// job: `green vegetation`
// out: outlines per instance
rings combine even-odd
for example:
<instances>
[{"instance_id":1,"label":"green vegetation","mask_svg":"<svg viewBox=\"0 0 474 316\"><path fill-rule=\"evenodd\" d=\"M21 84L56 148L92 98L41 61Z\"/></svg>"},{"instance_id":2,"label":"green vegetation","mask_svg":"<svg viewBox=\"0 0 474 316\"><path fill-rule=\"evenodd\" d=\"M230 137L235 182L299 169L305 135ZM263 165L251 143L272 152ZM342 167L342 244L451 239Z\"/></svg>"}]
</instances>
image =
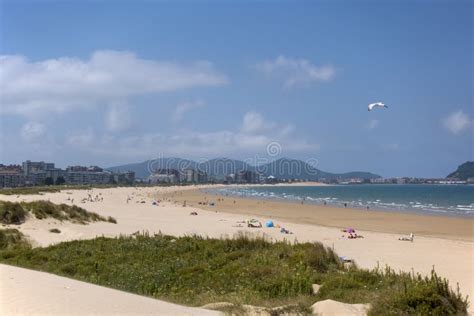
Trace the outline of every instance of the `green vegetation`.
<instances>
[{"instance_id":1,"label":"green vegetation","mask_svg":"<svg viewBox=\"0 0 474 316\"><path fill-rule=\"evenodd\" d=\"M455 178L461 180L466 180L469 178L474 177L474 161L468 161L458 166L457 170L447 176L447 178Z\"/></svg>"},{"instance_id":2,"label":"green vegetation","mask_svg":"<svg viewBox=\"0 0 474 316\"><path fill-rule=\"evenodd\" d=\"M137 233L133 236L65 242L45 248L21 249L0 252L0 262L49 272L89 282L187 305L200 306L208 303L226 301L237 305L231 311L238 311L238 305L247 304L269 307L288 305L286 311L306 313L314 302L329 298L348 303L371 303L373 307L370 313L374 315L433 315L466 314L467 300L450 289L447 281L441 279L434 274L426 278L416 275L395 272L389 269L368 271L354 267L346 270L335 253L319 243L305 243L271 242L262 238L251 238L241 234L232 239L215 239L192 236L178 238L159 234L152 236ZM317 295L312 294L312 283L323 284Z\"/></svg>"},{"instance_id":3,"label":"green vegetation","mask_svg":"<svg viewBox=\"0 0 474 316\"><path fill-rule=\"evenodd\" d=\"M67 189L63 186L59 187L60 186L48 186L50 187L42 186L35 186L33 187L20 187L4 189L0 189L0 194L7 195L31 195L36 194L53 193L58 192L63 189Z\"/></svg>"},{"instance_id":4,"label":"green vegetation","mask_svg":"<svg viewBox=\"0 0 474 316\"><path fill-rule=\"evenodd\" d=\"M0 201L0 222L3 224L20 224L24 222L26 217L27 213L19 203L3 201Z\"/></svg>"},{"instance_id":5,"label":"green vegetation","mask_svg":"<svg viewBox=\"0 0 474 316\"><path fill-rule=\"evenodd\" d=\"M67 185L63 184L64 178L59 177L56 182L56 185L35 186L27 187L22 187L8 188L4 189L0 188L0 195L42 195L45 193L54 193L59 192L65 190L82 190L101 189L121 187L129 187L132 185L115 184L93 185ZM170 184L164 183L160 184L143 184L137 183L131 187L165 187L177 185L181 186L194 185L189 183Z\"/></svg>"},{"instance_id":6,"label":"green vegetation","mask_svg":"<svg viewBox=\"0 0 474 316\"><path fill-rule=\"evenodd\" d=\"M58 233L58 234L62 232L58 229L56 228L52 228L54 229L50 229L49 232L54 233Z\"/></svg>"},{"instance_id":7,"label":"green vegetation","mask_svg":"<svg viewBox=\"0 0 474 316\"><path fill-rule=\"evenodd\" d=\"M332 299L349 303L371 302L372 307L368 315L467 315L467 298L463 298L458 289L455 293L449 287L448 281L439 277L433 270L430 276L424 277L418 274L413 274L402 272L396 273L388 267L384 270L377 268L373 270L351 269L344 273L328 275L318 293L318 299Z\"/></svg>"},{"instance_id":8,"label":"green vegetation","mask_svg":"<svg viewBox=\"0 0 474 316\"><path fill-rule=\"evenodd\" d=\"M384 280L389 280L392 284L379 295L375 299L372 308L369 313L369 316L382 315L467 315L467 311L468 305L467 298L463 298L459 291L458 287L456 293L450 289L448 281L439 277L433 270L430 276L423 277L420 275L411 275L407 273L396 274L392 271L388 269L382 276Z\"/></svg>"},{"instance_id":9,"label":"green vegetation","mask_svg":"<svg viewBox=\"0 0 474 316\"><path fill-rule=\"evenodd\" d=\"M45 193L54 193L59 192L62 190L88 190L94 188L101 188L116 187L111 185L96 186L82 185L61 185L57 185L39 186L23 187L19 187L6 189L0 189L0 194L7 195L33 195L37 194L41 195ZM58 181L62 182L63 179Z\"/></svg>"},{"instance_id":10,"label":"green vegetation","mask_svg":"<svg viewBox=\"0 0 474 316\"><path fill-rule=\"evenodd\" d=\"M23 249L30 249L30 244L22 233L16 229L0 229L0 253L4 254L7 249L9 251Z\"/></svg>"},{"instance_id":11,"label":"green vegetation","mask_svg":"<svg viewBox=\"0 0 474 316\"><path fill-rule=\"evenodd\" d=\"M48 201L20 202L12 202L0 201L0 221L4 224L21 224L25 219L27 214L31 213L38 219L53 218L62 221L70 221L75 223L84 224L97 221L107 221L112 223L116 223L115 219L111 217L105 218L93 212L89 212L82 208L74 205L59 204L58 205Z\"/></svg>"}]
</instances>

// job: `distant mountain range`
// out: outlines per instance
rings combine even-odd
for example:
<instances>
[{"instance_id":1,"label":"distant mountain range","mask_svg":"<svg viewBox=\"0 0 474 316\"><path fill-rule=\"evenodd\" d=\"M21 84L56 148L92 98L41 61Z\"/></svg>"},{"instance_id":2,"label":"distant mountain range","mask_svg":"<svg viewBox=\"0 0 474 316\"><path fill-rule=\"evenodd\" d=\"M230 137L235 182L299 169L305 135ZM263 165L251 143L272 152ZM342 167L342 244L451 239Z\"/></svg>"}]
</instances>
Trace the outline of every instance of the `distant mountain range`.
<instances>
[{"instance_id":1,"label":"distant mountain range","mask_svg":"<svg viewBox=\"0 0 474 316\"><path fill-rule=\"evenodd\" d=\"M453 178L462 180L466 180L469 178L474 177L474 161L468 161L458 166L457 170L448 175L447 178Z\"/></svg>"},{"instance_id":2,"label":"distant mountain range","mask_svg":"<svg viewBox=\"0 0 474 316\"><path fill-rule=\"evenodd\" d=\"M320 170L303 161L294 159L283 158L264 164L256 166L252 165L240 160L225 158L217 158L202 162L198 162L190 160L178 158L161 158L154 160L150 160L142 162L123 165L108 168L106 169L114 172L125 171L134 171L137 178L145 178L158 169L174 169L179 170L192 169L205 171L208 175L213 177L218 180L223 179L228 175L237 173L245 170L257 172L266 177L271 176L280 179L294 179L316 181L322 179L345 179L356 178L369 179L380 178L380 176L372 173L359 171L344 173L331 173Z\"/></svg>"}]
</instances>

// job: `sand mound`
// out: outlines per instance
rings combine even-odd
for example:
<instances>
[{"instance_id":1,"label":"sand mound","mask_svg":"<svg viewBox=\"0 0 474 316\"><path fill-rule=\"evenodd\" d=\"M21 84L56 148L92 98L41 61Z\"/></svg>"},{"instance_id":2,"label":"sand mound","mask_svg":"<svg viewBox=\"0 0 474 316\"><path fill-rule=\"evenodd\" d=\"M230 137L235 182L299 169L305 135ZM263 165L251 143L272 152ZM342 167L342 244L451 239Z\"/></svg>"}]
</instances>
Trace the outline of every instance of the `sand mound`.
<instances>
[{"instance_id":1,"label":"sand mound","mask_svg":"<svg viewBox=\"0 0 474 316\"><path fill-rule=\"evenodd\" d=\"M337 316L348 315L361 316L366 315L369 308L370 308L369 304L349 304L343 303L328 299L329 300L320 301L312 305L313 314L324 316Z\"/></svg>"},{"instance_id":2,"label":"sand mound","mask_svg":"<svg viewBox=\"0 0 474 316\"><path fill-rule=\"evenodd\" d=\"M0 315L121 315L220 315L220 312L183 306L120 291L41 272L0 264Z\"/></svg>"}]
</instances>

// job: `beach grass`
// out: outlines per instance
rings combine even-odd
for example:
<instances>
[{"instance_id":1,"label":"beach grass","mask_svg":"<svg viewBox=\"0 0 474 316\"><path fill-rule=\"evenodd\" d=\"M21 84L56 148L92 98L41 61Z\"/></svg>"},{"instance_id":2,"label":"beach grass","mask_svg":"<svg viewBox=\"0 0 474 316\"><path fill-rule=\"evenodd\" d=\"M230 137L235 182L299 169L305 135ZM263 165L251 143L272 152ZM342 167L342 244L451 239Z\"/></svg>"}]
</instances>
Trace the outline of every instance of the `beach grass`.
<instances>
[{"instance_id":1,"label":"beach grass","mask_svg":"<svg viewBox=\"0 0 474 316\"><path fill-rule=\"evenodd\" d=\"M27 249L31 248L30 244L26 237L22 233L16 229L0 229L0 253L7 250L9 251L21 249Z\"/></svg>"},{"instance_id":2,"label":"beach grass","mask_svg":"<svg viewBox=\"0 0 474 316\"><path fill-rule=\"evenodd\" d=\"M452 315L466 315L467 300L457 292L451 290L447 281L433 274L427 277L406 273L397 273L388 268L369 270L360 269L355 266L346 269L332 250L319 243L292 243L281 241L271 241L264 238L240 234L233 238L215 239L196 236L174 237L158 234L137 233L129 236L65 242L44 248L22 248L0 251L0 262L53 273L80 280L190 306L199 306L216 302L230 302L236 305L230 310L237 313L241 305L248 304L270 308L287 305L286 311L305 314L310 312L310 306L319 300L332 299L349 303L372 303L370 314L375 315L409 315L413 314ZM311 292L313 283L322 284L321 290L316 295Z\"/></svg>"},{"instance_id":3,"label":"beach grass","mask_svg":"<svg viewBox=\"0 0 474 316\"><path fill-rule=\"evenodd\" d=\"M117 185L57 185L52 185L48 186L44 185L40 185L38 186L20 187L0 189L0 195L41 195L45 193L55 193L59 192L63 190L89 190L95 188L108 188L117 187Z\"/></svg>"},{"instance_id":4,"label":"beach grass","mask_svg":"<svg viewBox=\"0 0 474 316\"><path fill-rule=\"evenodd\" d=\"M20 224L24 222L29 214L31 214L38 219L53 218L62 221L69 221L80 224L86 224L90 222L103 221L107 221L111 223L118 223L113 217L106 218L96 213L87 211L84 209L75 205L57 204L47 201L19 202L0 201L0 222L3 224Z\"/></svg>"},{"instance_id":5,"label":"beach grass","mask_svg":"<svg viewBox=\"0 0 474 316\"><path fill-rule=\"evenodd\" d=\"M28 212L24 209L20 203L4 201L0 201L0 222L3 224L20 224L24 222L27 216Z\"/></svg>"},{"instance_id":6,"label":"beach grass","mask_svg":"<svg viewBox=\"0 0 474 316\"><path fill-rule=\"evenodd\" d=\"M122 187L131 187L131 186L139 188L142 187L160 187L183 186L190 186L194 184L190 183L177 183L179 184L168 183L148 184L144 183L138 184L138 183L133 185L121 184L95 184L73 185L51 185L49 186L45 185L31 186L25 187L3 188L0 189L0 195L42 195L46 193L56 193L61 191L70 190L81 190L104 189Z\"/></svg>"}]
</instances>

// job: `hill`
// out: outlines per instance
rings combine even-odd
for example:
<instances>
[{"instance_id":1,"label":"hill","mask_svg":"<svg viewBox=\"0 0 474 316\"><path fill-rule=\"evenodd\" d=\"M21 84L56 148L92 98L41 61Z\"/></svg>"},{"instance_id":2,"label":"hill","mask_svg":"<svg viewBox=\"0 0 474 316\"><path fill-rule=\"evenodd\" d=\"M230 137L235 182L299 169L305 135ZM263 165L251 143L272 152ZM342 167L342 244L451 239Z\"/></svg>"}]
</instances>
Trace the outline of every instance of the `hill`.
<instances>
[{"instance_id":1,"label":"hill","mask_svg":"<svg viewBox=\"0 0 474 316\"><path fill-rule=\"evenodd\" d=\"M316 181L322 179L343 179L358 178L369 179L378 178L381 176L367 172L332 173L323 171L318 169L303 161L293 159L281 158L265 165L257 167L257 170L265 176L273 176L280 179L290 179L309 180Z\"/></svg>"},{"instance_id":2,"label":"hill","mask_svg":"<svg viewBox=\"0 0 474 316\"><path fill-rule=\"evenodd\" d=\"M162 158L135 163L128 164L107 168L107 170L114 172L131 171L135 172L135 176L140 179L147 178L151 174L159 169L171 169L182 170L190 168L195 169L198 164L194 161L173 157L168 158Z\"/></svg>"},{"instance_id":3,"label":"hill","mask_svg":"<svg viewBox=\"0 0 474 316\"><path fill-rule=\"evenodd\" d=\"M210 176L216 179L221 180L227 175L244 170L254 171L266 176L273 176L280 179L296 179L316 181L320 179L343 179L358 178L369 179L378 178L381 176L368 172L363 172L331 173L320 170L303 161L294 159L282 158L263 165L254 166L240 160L225 158L217 158L202 162L198 162L174 157L175 158L162 158L154 160L149 160L142 162L123 165L108 168L108 170L116 172L121 171L134 171L137 178L145 178L158 169L172 169L183 170L188 168L197 169L204 171Z\"/></svg>"},{"instance_id":4,"label":"hill","mask_svg":"<svg viewBox=\"0 0 474 316\"><path fill-rule=\"evenodd\" d=\"M458 166L457 170L448 175L447 178L454 178L462 180L466 180L471 177L474 177L474 161L468 161Z\"/></svg>"}]
</instances>

